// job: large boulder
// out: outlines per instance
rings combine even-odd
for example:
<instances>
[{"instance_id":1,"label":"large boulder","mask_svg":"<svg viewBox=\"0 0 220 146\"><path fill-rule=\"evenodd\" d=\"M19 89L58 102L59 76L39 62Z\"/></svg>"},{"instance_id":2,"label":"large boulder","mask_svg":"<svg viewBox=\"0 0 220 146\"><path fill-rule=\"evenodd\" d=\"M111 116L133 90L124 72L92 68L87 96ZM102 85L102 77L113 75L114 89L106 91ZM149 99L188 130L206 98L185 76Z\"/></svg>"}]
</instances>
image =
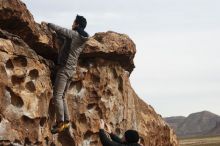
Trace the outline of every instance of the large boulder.
<instances>
[{"instance_id":1,"label":"large boulder","mask_svg":"<svg viewBox=\"0 0 220 146\"><path fill-rule=\"evenodd\" d=\"M33 17L22 2L18 0L0 0L0 29L0 48L0 145L60 145L69 146L73 145L82 146L94 146L101 145L98 137L99 127L99 120L103 119L110 125L115 133L121 136L128 129L135 129L139 131L141 136L141 142L146 146L174 146L178 145L176 137L172 130L168 126L159 115L155 112L153 108L139 98L130 85L129 77L134 67L133 59L136 51L134 42L126 35L110 32L97 33L84 44L84 49L79 59L77 70L73 77L72 82L65 97L67 99L70 112L71 122L70 130L60 134L55 135L51 135L50 129L54 121L54 109L52 100L53 84L53 77L55 73L55 63L57 51L60 45L59 38L46 27L38 24L34 21Z\"/></svg>"}]
</instances>

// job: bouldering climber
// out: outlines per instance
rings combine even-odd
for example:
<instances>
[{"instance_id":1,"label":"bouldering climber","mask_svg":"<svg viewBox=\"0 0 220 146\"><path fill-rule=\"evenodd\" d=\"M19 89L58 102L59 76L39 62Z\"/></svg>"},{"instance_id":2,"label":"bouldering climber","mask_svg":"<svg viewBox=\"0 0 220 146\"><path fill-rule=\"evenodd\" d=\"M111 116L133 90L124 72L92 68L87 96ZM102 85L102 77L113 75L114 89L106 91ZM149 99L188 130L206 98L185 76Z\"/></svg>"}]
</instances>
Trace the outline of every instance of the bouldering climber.
<instances>
[{"instance_id":1,"label":"bouldering climber","mask_svg":"<svg viewBox=\"0 0 220 146\"><path fill-rule=\"evenodd\" d=\"M65 97L65 93L70 83L70 80L76 70L77 63L78 59L79 56L82 51L82 47L83 43L87 40L89 36L87 32L84 31L85 27L86 27L87 23L86 19L82 16L77 15L74 21L72 26L72 30L64 28L61 27L51 23L42 22L43 25L46 25L53 30L60 36L64 37L65 38L62 46L59 51L57 63L58 67L55 80L53 94L53 99L55 107L56 119L56 124L52 127L51 132L53 134L59 133L63 131L69 127L69 121L70 121L68 109L66 101L64 97Z\"/></svg>"},{"instance_id":2,"label":"bouldering climber","mask_svg":"<svg viewBox=\"0 0 220 146\"><path fill-rule=\"evenodd\" d=\"M106 124L107 128L105 131L105 122L102 120L100 120L100 128L99 135L101 142L103 146L142 146L138 143L139 141L139 135L137 131L133 130L127 130L124 134L123 138L121 140L119 137L112 133L110 126Z\"/></svg>"}]
</instances>

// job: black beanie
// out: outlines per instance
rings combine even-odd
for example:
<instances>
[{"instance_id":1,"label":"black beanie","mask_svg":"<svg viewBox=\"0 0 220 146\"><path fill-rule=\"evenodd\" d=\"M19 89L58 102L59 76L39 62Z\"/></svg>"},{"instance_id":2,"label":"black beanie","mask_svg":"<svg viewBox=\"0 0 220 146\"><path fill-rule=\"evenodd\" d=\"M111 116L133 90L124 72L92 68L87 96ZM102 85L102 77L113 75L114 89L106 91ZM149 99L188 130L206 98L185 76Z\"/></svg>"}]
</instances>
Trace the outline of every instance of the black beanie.
<instances>
[{"instance_id":1,"label":"black beanie","mask_svg":"<svg viewBox=\"0 0 220 146\"><path fill-rule=\"evenodd\" d=\"M79 25L82 29L86 29L85 28L87 24L87 22L86 18L82 17L84 16L77 15L75 20L78 25L79 23Z\"/></svg>"},{"instance_id":2,"label":"black beanie","mask_svg":"<svg viewBox=\"0 0 220 146\"><path fill-rule=\"evenodd\" d=\"M131 143L137 143L139 140L139 135L137 131L133 130L127 130L124 135L125 136L126 142Z\"/></svg>"}]
</instances>

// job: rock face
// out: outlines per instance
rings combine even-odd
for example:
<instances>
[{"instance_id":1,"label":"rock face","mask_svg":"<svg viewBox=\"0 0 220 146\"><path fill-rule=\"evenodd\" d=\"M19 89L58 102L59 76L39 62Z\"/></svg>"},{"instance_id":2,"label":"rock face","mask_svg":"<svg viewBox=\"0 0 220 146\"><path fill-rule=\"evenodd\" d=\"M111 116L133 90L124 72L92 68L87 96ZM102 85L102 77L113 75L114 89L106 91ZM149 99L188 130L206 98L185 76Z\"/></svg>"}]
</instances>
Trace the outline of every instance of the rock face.
<instances>
[{"instance_id":1,"label":"rock face","mask_svg":"<svg viewBox=\"0 0 220 146\"><path fill-rule=\"evenodd\" d=\"M32 15L27 9L24 3L21 2L17 0L0 0L0 25L1 29L3 29L20 36L27 44L39 54L49 59L52 59L56 54L56 50L52 48L56 48L56 41L54 41L52 36L53 36L51 32L41 27L39 24L35 23L34 19Z\"/></svg>"},{"instance_id":2,"label":"rock face","mask_svg":"<svg viewBox=\"0 0 220 146\"><path fill-rule=\"evenodd\" d=\"M0 99L0 145L33 145L94 146L101 145L98 137L99 125L99 120L102 118L110 125L115 133L122 136L125 129L135 129L139 131L142 138L140 142L146 146L174 146L178 145L176 137L173 132L158 114L154 111L152 107L142 101L133 90L129 81L129 76L134 67L133 59L136 51L135 45L129 37L123 34L119 34L114 32L98 33L89 39L84 45L84 50L80 57L76 74L74 76L66 95L70 112L71 122L70 130L58 135L51 135L50 128L54 121L54 109L52 99L52 93L53 77L55 73L55 64L52 59L56 60L56 53L60 44L59 38L46 27L35 23L33 17L22 2L18 0L0 0Z\"/></svg>"}]
</instances>

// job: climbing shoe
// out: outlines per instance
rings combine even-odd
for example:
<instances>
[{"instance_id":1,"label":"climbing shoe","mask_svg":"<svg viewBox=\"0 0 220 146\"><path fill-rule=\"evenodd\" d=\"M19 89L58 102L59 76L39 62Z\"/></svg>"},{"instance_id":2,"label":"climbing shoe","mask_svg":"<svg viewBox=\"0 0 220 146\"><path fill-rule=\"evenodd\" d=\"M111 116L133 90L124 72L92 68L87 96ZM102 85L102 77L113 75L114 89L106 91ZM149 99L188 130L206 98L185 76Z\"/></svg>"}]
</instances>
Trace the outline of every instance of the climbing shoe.
<instances>
[{"instance_id":1,"label":"climbing shoe","mask_svg":"<svg viewBox=\"0 0 220 146\"><path fill-rule=\"evenodd\" d=\"M51 132L53 134L60 133L69 128L70 125L69 122L61 122L57 124L52 127Z\"/></svg>"}]
</instances>

